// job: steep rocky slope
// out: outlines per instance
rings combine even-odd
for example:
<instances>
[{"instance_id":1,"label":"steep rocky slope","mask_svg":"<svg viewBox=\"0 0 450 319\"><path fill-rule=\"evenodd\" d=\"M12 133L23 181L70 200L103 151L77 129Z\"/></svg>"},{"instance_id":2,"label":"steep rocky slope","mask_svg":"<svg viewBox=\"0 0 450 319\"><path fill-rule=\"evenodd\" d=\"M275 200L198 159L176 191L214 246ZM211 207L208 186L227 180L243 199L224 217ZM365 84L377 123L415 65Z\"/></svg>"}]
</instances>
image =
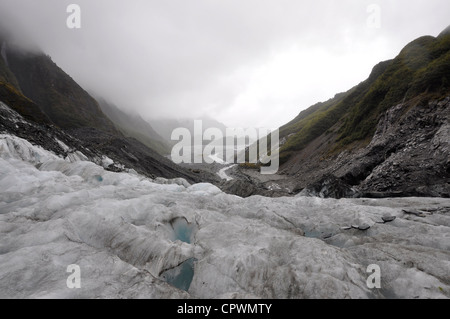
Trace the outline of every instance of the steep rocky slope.
<instances>
[{"instance_id":1,"label":"steep rocky slope","mask_svg":"<svg viewBox=\"0 0 450 319\"><path fill-rule=\"evenodd\" d=\"M54 139L44 137L58 135L62 132L67 136L66 140L72 138L73 142L65 141L66 145L74 144L78 145L78 149L84 148L111 158L115 162L125 166L150 177L157 177L174 178L181 177L191 182L209 181L218 182L217 176L204 172L195 173L178 166L134 138L126 136L117 129L114 124L102 111L98 102L52 61L50 57L41 52L28 52L8 45L8 41L0 38L1 51L0 60L0 101L23 116L27 121L26 127L18 128L11 124L11 120L5 115L2 125L3 131L23 137L47 149L58 152L58 147L53 147Z\"/></svg>"},{"instance_id":2,"label":"steep rocky slope","mask_svg":"<svg viewBox=\"0 0 450 319\"><path fill-rule=\"evenodd\" d=\"M97 98L101 109L106 116L112 121L118 130L126 136L135 138L146 146L164 156L170 154L170 149L167 142L154 130L150 124L137 114L130 114L123 111L113 104L101 98Z\"/></svg>"},{"instance_id":3,"label":"steep rocky slope","mask_svg":"<svg viewBox=\"0 0 450 319\"><path fill-rule=\"evenodd\" d=\"M295 194L301 191L305 194L334 197L431 196L450 197L449 126L450 98L450 36L448 29L436 37L422 37L408 44L395 59L379 63L373 70L368 79L346 92L338 94L327 102L317 104L302 112L292 121L280 128L281 147L280 152L281 169L279 173L284 179L277 177L272 181L264 182L262 186L267 187L274 183L287 193ZM246 169L241 169L241 173L246 173Z\"/></svg>"},{"instance_id":4,"label":"steep rocky slope","mask_svg":"<svg viewBox=\"0 0 450 319\"><path fill-rule=\"evenodd\" d=\"M328 158L319 158L322 151L326 150L326 143L317 149L315 154L309 158L317 160L317 164L304 165L305 160L299 162L286 168L287 173L295 172L296 187L297 191L307 186L306 192L334 197L359 196L375 197L398 196L437 196L450 197L450 149L449 145L450 137L450 96L440 101L433 101L426 104L420 103L414 106L407 104L400 104L391 108L385 112L369 145L363 147L345 150L338 155ZM315 180L319 181L311 184L309 180ZM307 171L313 166L314 172ZM305 154L298 154L299 158ZM339 189L341 193L334 193Z\"/></svg>"},{"instance_id":5,"label":"steep rocky slope","mask_svg":"<svg viewBox=\"0 0 450 319\"><path fill-rule=\"evenodd\" d=\"M42 53L24 52L17 49L9 48L6 53L8 62L8 67L15 76L21 89L23 94L39 105L43 112L58 126L65 129L75 129L85 127L92 127L102 131L114 133L116 132L114 125L102 112L96 100L93 98L70 77L53 62L50 57Z\"/></svg>"}]
</instances>

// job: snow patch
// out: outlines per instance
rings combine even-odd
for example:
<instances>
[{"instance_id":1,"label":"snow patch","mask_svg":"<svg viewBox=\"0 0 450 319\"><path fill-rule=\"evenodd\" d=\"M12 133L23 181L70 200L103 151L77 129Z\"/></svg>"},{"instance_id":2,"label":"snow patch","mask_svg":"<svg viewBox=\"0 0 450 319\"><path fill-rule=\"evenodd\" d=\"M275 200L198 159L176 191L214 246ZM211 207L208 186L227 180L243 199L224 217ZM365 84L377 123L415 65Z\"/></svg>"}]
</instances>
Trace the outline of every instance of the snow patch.
<instances>
[{"instance_id":1,"label":"snow patch","mask_svg":"<svg viewBox=\"0 0 450 319\"><path fill-rule=\"evenodd\" d=\"M104 155L103 154L101 162L103 167L106 168L107 168L112 165L114 165L114 161L108 157Z\"/></svg>"}]
</instances>

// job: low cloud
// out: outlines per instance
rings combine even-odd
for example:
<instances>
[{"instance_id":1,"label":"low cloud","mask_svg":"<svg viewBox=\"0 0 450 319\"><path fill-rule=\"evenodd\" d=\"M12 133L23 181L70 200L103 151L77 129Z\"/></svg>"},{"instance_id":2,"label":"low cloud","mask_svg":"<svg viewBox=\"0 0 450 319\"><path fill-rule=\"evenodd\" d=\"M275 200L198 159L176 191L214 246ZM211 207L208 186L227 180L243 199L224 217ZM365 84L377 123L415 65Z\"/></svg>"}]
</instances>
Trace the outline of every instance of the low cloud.
<instances>
[{"instance_id":1,"label":"low cloud","mask_svg":"<svg viewBox=\"0 0 450 319\"><path fill-rule=\"evenodd\" d=\"M211 115L231 126L279 126L293 118L303 109L316 102L327 99L365 79L374 65L381 60L395 57L401 48L416 37L427 34L436 35L448 25L449 2L445 0L416 1L336 1L252 0L240 1L180 0L158 1L139 0L127 1L97 0L1 0L0 5L0 20L19 38L22 45L36 44L85 88L114 102L123 109L137 112L148 118ZM81 7L81 29L68 29L66 7L74 2ZM374 2L381 8L380 28L369 28L367 7Z\"/></svg>"}]
</instances>

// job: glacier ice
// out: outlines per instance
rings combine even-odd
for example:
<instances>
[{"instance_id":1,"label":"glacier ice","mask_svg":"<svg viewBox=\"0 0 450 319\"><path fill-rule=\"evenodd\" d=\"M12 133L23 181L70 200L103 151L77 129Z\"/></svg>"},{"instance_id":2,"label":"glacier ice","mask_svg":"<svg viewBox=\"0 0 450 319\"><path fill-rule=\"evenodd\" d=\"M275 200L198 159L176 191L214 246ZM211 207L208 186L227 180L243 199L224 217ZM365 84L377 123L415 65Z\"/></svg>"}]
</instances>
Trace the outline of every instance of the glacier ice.
<instances>
[{"instance_id":1,"label":"glacier ice","mask_svg":"<svg viewBox=\"0 0 450 319\"><path fill-rule=\"evenodd\" d=\"M102 165L104 168L108 168L109 166L114 164L114 161L108 157L107 156L103 156L101 161Z\"/></svg>"},{"instance_id":2,"label":"glacier ice","mask_svg":"<svg viewBox=\"0 0 450 319\"><path fill-rule=\"evenodd\" d=\"M0 298L226 298L230 297L251 298L450 298L450 200L439 198L343 199L339 200L297 196L292 198L269 198L254 196L245 199L224 193L211 184L190 184L181 179L171 181L163 179L152 180L133 172L114 173L80 157L75 160L64 159L17 137L4 134L0 136ZM81 289L68 289L67 284L67 265L78 264L81 270ZM381 289L369 289L366 283L368 276L367 265L378 264L381 270ZM182 271L183 265L192 265L191 283L186 287L184 278L177 277ZM411 209L429 210L425 218L402 212ZM371 227L363 232L349 226L366 224ZM389 215L397 218L385 224L382 218ZM178 279L187 291L176 288Z\"/></svg>"}]
</instances>

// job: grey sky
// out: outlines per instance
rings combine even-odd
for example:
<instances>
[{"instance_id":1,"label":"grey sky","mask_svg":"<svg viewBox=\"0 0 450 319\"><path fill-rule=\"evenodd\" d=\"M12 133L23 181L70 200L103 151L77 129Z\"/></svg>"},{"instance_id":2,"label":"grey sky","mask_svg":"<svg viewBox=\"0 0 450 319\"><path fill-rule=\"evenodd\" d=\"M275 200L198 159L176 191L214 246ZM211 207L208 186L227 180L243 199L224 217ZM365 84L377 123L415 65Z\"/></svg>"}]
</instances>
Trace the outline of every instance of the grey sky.
<instances>
[{"instance_id":1,"label":"grey sky","mask_svg":"<svg viewBox=\"0 0 450 319\"><path fill-rule=\"evenodd\" d=\"M367 78L372 67L380 61L395 57L404 45L422 35L437 35L449 24L450 0L384 0L380 1L342 0L149 0L0 0L0 18L22 35L27 34L60 66L87 90L96 92L125 110L135 111L146 117L192 117L206 115L213 117L230 126L277 127L292 119L303 109L317 102L331 98L334 94L348 89ZM68 29L66 8L71 2L81 6L81 29ZM366 12L370 4L377 4L381 10L380 28L372 28L366 23L372 13Z\"/></svg>"}]
</instances>

